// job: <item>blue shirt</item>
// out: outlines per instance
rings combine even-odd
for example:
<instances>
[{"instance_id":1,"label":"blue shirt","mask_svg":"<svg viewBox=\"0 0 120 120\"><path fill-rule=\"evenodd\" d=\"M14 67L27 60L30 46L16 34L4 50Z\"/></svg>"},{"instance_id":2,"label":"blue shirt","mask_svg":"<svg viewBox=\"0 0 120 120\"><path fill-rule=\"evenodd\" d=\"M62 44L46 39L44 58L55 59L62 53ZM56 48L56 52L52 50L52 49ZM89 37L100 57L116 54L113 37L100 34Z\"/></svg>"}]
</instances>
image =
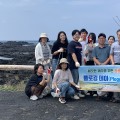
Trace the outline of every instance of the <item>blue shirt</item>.
<instances>
[{"instance_id":1,"label":"blue shirt","mask_svg":"<svg viewBox=\"0 0 120 120\"><path fill-rule=\"evenodd\" d=\"M110 53L110 46L106 45L102 48L98 46L96 47L95 47L92 53L93 59L95 56L96 60L97 58L100 63L104 63L109 57Z\"/></svg>"}]
</instances>

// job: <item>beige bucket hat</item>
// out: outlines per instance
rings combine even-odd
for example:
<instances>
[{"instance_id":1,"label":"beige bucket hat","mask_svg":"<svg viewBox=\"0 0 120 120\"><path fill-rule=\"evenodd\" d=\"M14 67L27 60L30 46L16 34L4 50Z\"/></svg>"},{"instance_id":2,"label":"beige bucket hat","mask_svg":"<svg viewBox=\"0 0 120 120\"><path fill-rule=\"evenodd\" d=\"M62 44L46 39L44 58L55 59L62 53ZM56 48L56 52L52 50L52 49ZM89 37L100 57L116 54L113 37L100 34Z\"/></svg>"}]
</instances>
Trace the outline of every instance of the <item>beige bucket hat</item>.
<instances>
[{"instance_id":1,"label":"beige bucket hat","mask_svg":"<svg viewBox=\"0 0 120 120\"><path fill-rule=\"evenodd\" d=\"M49 40L49 39L46 33L41 33L39 39L39 43L41 40L41 38L47 38L47 43Z\"/></svg>"},{"instance_id":2,"label":"beige bucket hat","mask_svg":"<svg viewBox=\"0 0 120 120\"><path fill-rule=\"evenodd\" d=\"M61 63L65 63L69 64L69 63L66 58L62 58L61 60L60 58L60 61L59 66Z\"/></svg>"}]
</instances>

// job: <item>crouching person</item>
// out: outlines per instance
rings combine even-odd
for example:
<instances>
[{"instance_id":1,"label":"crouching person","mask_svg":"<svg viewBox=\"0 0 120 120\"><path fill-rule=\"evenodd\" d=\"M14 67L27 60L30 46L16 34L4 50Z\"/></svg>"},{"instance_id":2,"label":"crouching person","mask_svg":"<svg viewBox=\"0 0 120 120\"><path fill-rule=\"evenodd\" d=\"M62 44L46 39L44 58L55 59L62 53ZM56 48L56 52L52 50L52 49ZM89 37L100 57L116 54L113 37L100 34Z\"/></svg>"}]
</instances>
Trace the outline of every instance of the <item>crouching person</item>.
<instances>
[{"instance_id":1,"label":"crouching person","mask_svg":"<svg viewBox=\"0 0 120 120\"><path fill-rule=\"evenodd\" d=\"M75 96L75 92L73 88L70 86L72 85L76 87L78 89L80 89L80 87L73 82L73 78L71 73L68 67L68 62L66 58L62 58L60 61L59 66L58 64L58 68L55 72L52 85L53 85L54 92L57 93L59 92L60 93L59 96L59 102L62 103L66 103L65 97L66 98L68 96L75 99L79 99L79 97ZM52 93L53 97L54 97L54 96Z\"/></svg>"},{"instance_id":2,"label":"crouching person","mask_svg":"<svg viewBox=\"0 0 120 120\"><path fill-rule=\"evenodd\" d=\"M44 74L44 66L41 64L36 64L34 67L34 74L30 79L27 84L25 88L25 92L28 97L32 100L37 100L39 98L47 84L48 82L49 84L50 78L50 73L51 73L49 69L49 72L46 74Z\"/></svg>"}]
</instances>

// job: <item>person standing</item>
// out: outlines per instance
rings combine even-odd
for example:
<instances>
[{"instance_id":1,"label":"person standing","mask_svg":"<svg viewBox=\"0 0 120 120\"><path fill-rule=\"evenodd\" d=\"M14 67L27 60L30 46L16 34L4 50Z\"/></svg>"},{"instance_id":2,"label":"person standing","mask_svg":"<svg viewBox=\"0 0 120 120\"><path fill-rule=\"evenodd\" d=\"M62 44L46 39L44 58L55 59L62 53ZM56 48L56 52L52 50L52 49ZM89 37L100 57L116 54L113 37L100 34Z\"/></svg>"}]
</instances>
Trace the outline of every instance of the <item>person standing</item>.
<instances>
[{"instance_id":1,"label":"person standing","mask_svg":"<svg viewBox=\"0 0 120 120\"><path fill-rule=\"evenodd\" d=\"M110 46L106 45L105 43L106 39L106 35L104 33L100 33L98 36L98 46L95 47L92 53L93 59L96 65L108 65L110 61L109 54L110 56Z\"/></svg>"},{"instance_id":2,"label":"person standing","mask_svg":"<svg viewBox=\"0 0 120 120\"><path fill-rule=\"evenodd\" d=\"M82 65L85 65L84 57L85 58L84 54L84 50L85 46L88 42L87 37L88 33L86 29L81 29L80 32L80 37L79 42L81 43L82 47Z\"/></svg>"},{"instance_id":3,"label":"person standing","mask_svg":"<svg viewBox=\"0 0 120 120\"><path fill-rule=\"evenodd\" d=\"M47 43L49 40L46 33L42 33L40 34L39 43L36 45L35 50L35 54L36 64L40 63L41 64L45 65L45 69L47 69L49 65L50 68L50 64L52 57L51 51L49 45Z\"/></svg>"},{"instance_id":4,"label":"person standing","mask_svg":"<svg viewBox=\"0 0 120 120\"><path fill-rule=\"evenodd\" d=\"M117 30L116 34L117 32L118 41L114 42L111 47L110 53L110 57L112 65L120 65L120 29L118 30ZM120 92L114 92L114 96L113 94L114 99L113 102L120 102Z\"/></svg>"},{"instance_id":5,"label":"person standing","mask_svg":"<svg viewBox=\"0 0 120 120\"><path fill-rule=\"evenodd\" d=\"M84 61L86 66L93 65L94 65L93 56L92 58L92 53L94 49L96 46L96 37L95 33L89 33L88 38L88 43L86 44L83 52L85 57L84 56ZM87 94L85 95L97 96L97 92L95 91L87 91L89 92L85 91L83 91Z\"/></svg>"},{"instance_id":6,"label":"person standing","mask_svg":"<svg viewBox=\"0 0 120 120\"><path fill-rule=\"evenodd\" d=\"M52 49L52 63L53 77L54 75L54 74L60 59L63 58L67 58L67 51L68 41L66 33L64 31L60 31L58 34L57 39L54 43Z\"/></svg>"},{"instance_id":7,"label":"person standing","mask_svg":"<svg viewBox=\"0 0 120 120\"><path fill-rule=\"evenodd\" d=\"M98 46L95 47L92 53L94 63L97 65L109 65L110 61L110 56L109 58L110 54L110 46L106 45L105 43L106 39L106 35L104 33L100 33L98 36ZM98 92L98 100L99 98L100 97L107 95L107 93L106 92L102 92L98 91L97 94Z\"/></svg>"},{"instance_id":8,"label":"person standing","mask_svg":"<svg viewBox=\"0 0 120 120\"><path fill-rule=\"evenodd\" d=\"M88 33L86 29L81 29L80 32L80 37L79 42L81 43L83 50L85 46L88 42L87 37Z\"/></svg>"},{"instance_id":9,"label":"person standing","mask_svg":"<svg viewBox=\"0 0 120 120\"><path fill-rule=\"evenodd\" d=\"M85 65L94 65L94 63L92 55L93 50L96 46L96 37L95 33L90 33L88 36L88 42L85 46L84 50L85 58L86 58L85 61Z\"/></svg>"},{"instance_id":10,"label":"person standing","mask_svg":"<svg viewBox=\"0 0 120 120\"><path fill-rule=\"evenodd\" d=\"M80 37L80 33L79 30L73 30L72 32L72 36L73 40L68 44L68 61L70 64L69 65L73 78L75 84L78 84L79 80L79 73L78 68L80 67L82 58L82 52L81 54L82 50L82 46L78 41ZM79 96L80 97L84 97L84 95L78 93L80 92L74 88L76 92Z\"/></svg>"}]
</instances>

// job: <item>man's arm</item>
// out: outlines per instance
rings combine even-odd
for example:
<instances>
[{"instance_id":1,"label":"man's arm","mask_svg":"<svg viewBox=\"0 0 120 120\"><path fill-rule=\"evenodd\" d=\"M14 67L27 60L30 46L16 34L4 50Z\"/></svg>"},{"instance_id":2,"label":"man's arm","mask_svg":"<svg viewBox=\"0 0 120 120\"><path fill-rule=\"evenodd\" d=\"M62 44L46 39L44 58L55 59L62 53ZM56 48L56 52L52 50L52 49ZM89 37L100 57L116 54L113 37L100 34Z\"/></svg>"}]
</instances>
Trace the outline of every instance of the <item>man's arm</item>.
<instances>
[{"instance_id":1,"label":"man's arm","mask_svg":"<svg viewBox=\"0 0 120 120\"><path fill-rule=\"evenodd\" d=\"M112 54L110 55L110 59L112 63L112 65L116 64L114 62L114 58Z\"/></svg>"},{"instance_id":2,"label":"man's arm","mask_svg":"<svg viewBox=\"0 0 120 120\"><path fill-rule=\"evenodd\" d=\"M113 66L115 64L114 59L114 49L115 47L113 43L110 50L110 59Z\"/></svg>"},{"instance_id":3,"label":"man's arm","mask_svg":"<svg viewBox=\"0 0 120 120\"><path fill-rule=\"evenodd\" d=\"M76 68L77 67L80 67L80 63L78 61L77 57L75 53L72 53L72 57L75 63Z\"/></svg>"},{"instance_id":4,"label":"man's arm","mask_svg":"<svg viewBox=\"0 0 120 120\"><path fill-rule=\"evenodd\" d=\"M72 57L75 63L78 62L77 57L75 53L72 53Z\"/></svg>"},{"instance_id":5,"label":"man's arm","mask_svg":"<svg viewBox=\"0 0 120 120\"><path fill-rule=\"evenodd\" d=\"M93 57L93 61L98 65L102 65L101 64L98 60L98 59L95 58L97 57Z\"/></svg>"},{"instance_id":6,"label":"man's arm","mask_svg":"<svg viewBox=\"0 0 120 120\"><path fill-rule=\"evenodd\" d=\"M110 56L104 63L101 64L106 65L110 62Z\"/></svg>"}]
</instances>

